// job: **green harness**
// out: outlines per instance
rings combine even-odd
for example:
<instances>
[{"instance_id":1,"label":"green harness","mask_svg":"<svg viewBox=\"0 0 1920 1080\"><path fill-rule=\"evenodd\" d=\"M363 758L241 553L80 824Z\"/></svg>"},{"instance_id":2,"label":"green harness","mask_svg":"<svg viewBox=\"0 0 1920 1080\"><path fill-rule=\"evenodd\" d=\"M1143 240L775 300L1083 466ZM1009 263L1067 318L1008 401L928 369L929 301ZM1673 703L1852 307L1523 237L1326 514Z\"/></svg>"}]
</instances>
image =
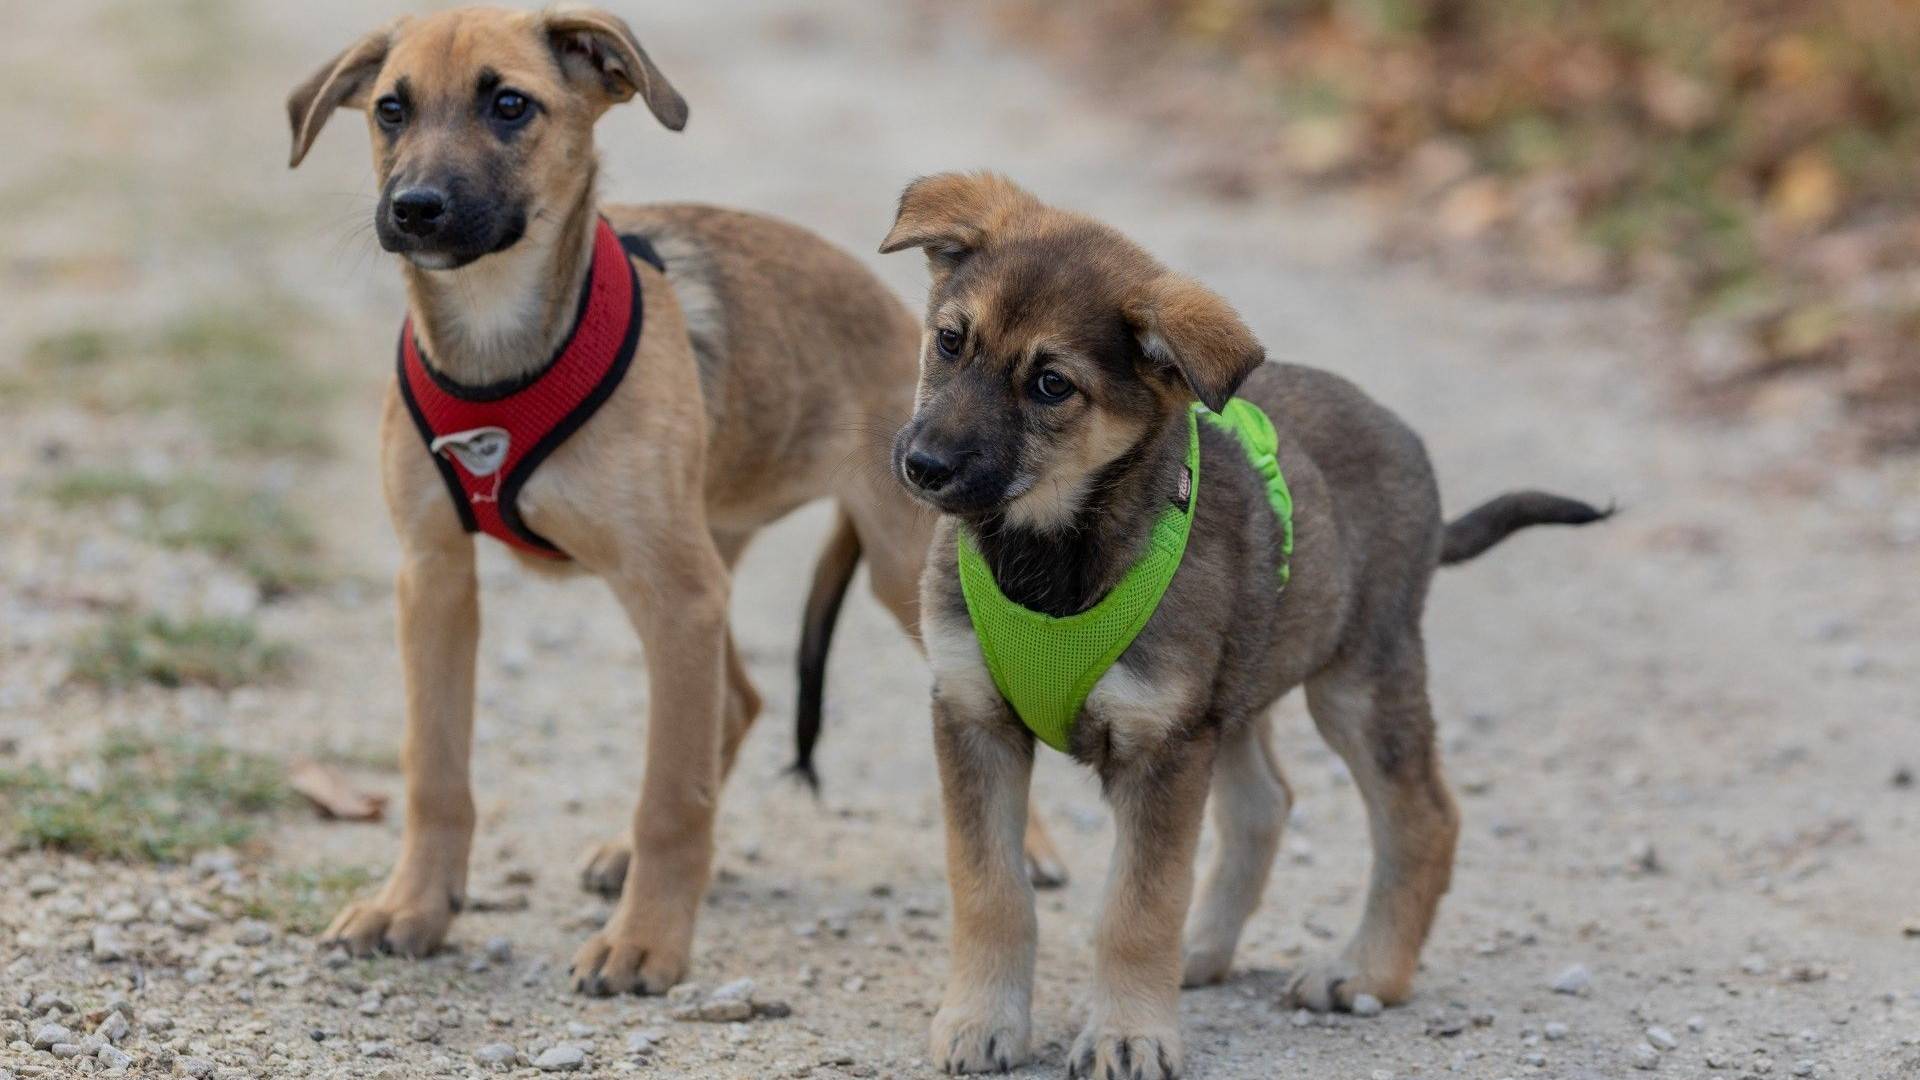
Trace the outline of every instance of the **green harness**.
<instances>
[{"instance_id":1,"label":"green harness","mask_svg":"<svg viewBox=\"0 0 1920 1080\"><path fill-rule=\"evenodd\" d=\"M1190 486L1183 506L1169 506L1156 523L1146 552L1107 595L1084 613L1056 618L1024 607L1006 598L965 528L958 534L958 571L969 614L987 664L998 690L1037 738L1061 752L1068 751L1073 724L1095 685L1131 644L1156 609L1182 560L1200 491L1199 415L1235 436L1266 483L1269 501L1283 532L1282 557L1277 572L1281 589L1288 583L1293 545L1292 499L1277 459L1277 435L1269 416L1250 402L1234 398L1217 414L1196 403L1188 416L1189 436L1186 463Z\"/></svg>"}]
</instances>

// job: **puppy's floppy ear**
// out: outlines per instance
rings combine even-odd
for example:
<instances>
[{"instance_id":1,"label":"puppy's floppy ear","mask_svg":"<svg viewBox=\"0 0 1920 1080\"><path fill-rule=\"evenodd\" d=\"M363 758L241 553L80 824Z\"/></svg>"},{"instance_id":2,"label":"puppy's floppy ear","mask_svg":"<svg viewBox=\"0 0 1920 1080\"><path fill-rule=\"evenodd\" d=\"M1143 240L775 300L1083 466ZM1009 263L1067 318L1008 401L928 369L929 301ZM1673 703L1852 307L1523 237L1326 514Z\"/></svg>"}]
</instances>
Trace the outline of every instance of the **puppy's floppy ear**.
<instances>
[{"instance_id":1,"label":"puppy's floppy ear","mask_svg":"<svg viewBox=\"0 0 1920 1080\"><path fill-rule=\"evenodd\" d=\"M304 158L333 111L342 107L365 108L367 91L384 64L395 32L401 24L397 22L388 27L368 34L324 65L291 92L287 104L292 136L290 167L297 167Z\"/></svg>"},{"instance_id":2,"label":"puppy's floppy ear","mask_svg":"<svg viewBox=\"0 0 1920 1080\"><path fill-rule=\"evenodd\" d=\"M1263 347L1227 301L1199 283L1175 274L1165 273L1149 284L1140 297L1126 306L1125 313L1150 364L1167 374L1177 374L1205 406L1216 411L1224 407L1247 377L1266 359Z\"/></svg>"},{"instance_id":3,"label":"puppy's floppy ear","mask_svg":"<svg viewBox=\"0 0 1920 1080\"><path fill-rule=\"evenodd\" d=\"M638 93L661 124L674 132L684 129L690 112L687 103L653 63L626 22L612 13L590 8L561 8L544 15L545 30L557 58L570 81L583 88L603 108L628 101Z\"/></svg>"},{"instance_id":4,"label":"puppy's floppy ear","mask_svg":"<svg viewBox=\"0 0 1920 1080\"><path fill-rule=\"evenodd\" d=\"M1040 206L1033 196L1005 177L991 172L949 173L922 177L912 182L900 196L895 223L878 250L885 255L915 246L924 249L936 269L950 269L982 246L1019 211Z\"/></svg>"}]
</instances>

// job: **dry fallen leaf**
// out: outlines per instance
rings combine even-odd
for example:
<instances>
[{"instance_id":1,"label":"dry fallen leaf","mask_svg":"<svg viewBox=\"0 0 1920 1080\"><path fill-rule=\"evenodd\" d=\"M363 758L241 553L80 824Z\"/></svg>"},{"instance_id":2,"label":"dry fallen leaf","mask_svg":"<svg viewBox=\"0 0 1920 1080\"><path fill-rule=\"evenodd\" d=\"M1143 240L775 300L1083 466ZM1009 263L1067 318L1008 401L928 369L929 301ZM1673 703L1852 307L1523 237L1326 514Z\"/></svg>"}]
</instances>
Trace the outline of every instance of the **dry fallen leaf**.
<instances>
[{"instance_id":1,"label":"dry fallen leaf","mask_svg":"<svg viewBox=\"0 0 1920 1080\"><path fill-rule=\"evenodd\" d=\"M386 796L358 791L339 768L308 759L294 762L289 771L288 782L292 789L308 800L323 817L353 821L376 821L382 818L388 800Z\"/></svg>"}]
</instances>

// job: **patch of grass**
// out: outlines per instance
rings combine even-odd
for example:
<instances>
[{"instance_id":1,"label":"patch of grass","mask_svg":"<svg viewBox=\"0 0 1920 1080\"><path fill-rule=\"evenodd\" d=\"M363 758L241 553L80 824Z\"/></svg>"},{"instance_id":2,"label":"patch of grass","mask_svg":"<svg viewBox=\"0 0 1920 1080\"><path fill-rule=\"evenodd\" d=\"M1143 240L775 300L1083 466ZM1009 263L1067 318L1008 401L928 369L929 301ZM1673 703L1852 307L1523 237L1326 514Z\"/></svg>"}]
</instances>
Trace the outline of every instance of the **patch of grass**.
<instances>
[{"instance_id":1,"label":"patch of grass","mask_svg":"<svg viewBox=\"0 0 1920 1080\"><path fill-rule=\"evenodd\" d=\"M42 393L57 393L82 406L109 413L184 409L196 417L218 449L253 455L319 457L332 449L325 418L337 387L305 366L295 351L295 337L305 320L300 309L283 298L264 296L244 305L225 301L194 306L157 326L120 330L78 327L46 334L26 347L27 368Z\"/></svg>"},{"instance_id":2,"label":"patch of grass","mask_svg":"<svg viewBox=\"0 0 1920 1080\"><path fill-rule=\"evenodd\" d=\"M308 936L317 935L325 929L344 903L368 889L376 880L376 875L361 866L329 866L310 869L280 871L267 881L243 909L248 916L274 923L287 931Z\"/></svg>"},{"instance_id":3,"label":"patch of grass","mask_svg":"<svg viewBox=\"0 0 1920 1080\"><path fill-rule=\"evenodd\" d=\"M187 313L163 329L161 347L185 371L188 402L222 449L313 457L325 454L332 447L324 422L333 387L307 370L291 352L287 327L298 320L297 314L270 303L248 308L209 307Z\"/></svg>"},{"instance_id":4,"label":"patch of grass","mask_svg":"<svg viewBox=\"0 0 1920 1080\"><path fill-rule=\"evenodd\" d=\"M263 641L250 619L204 618L175 622L159 616L120 615L77 644L72 662L74 680L112 689L149 681L164 686L202 685L227 689L272 677L285 669L292 655L286 646Z\"/></svg>"},{"instance_id":5,"label":"patch of grass","mask_svg":"<svg viewBox=\"0 0 1920 1080\"><path fill-rule=\"evenodd\" d=\"M131 861L177 862L207 848L242 844L252 837L261 817L292 802L277 761L186 738L158 739L122 731L106 735L97 756L98 770L85 783L75 784L42 766L0 771L0 824L18 845Z\"/></svg>"},{"instance_id":6,"label":"patch of grass","mask_svg":"<svg viewBox=\"0 0 1920 1080\"><path fill-rule=\"evenodd\" d=\"M80 469L63 474L47 488L48 496L63 507L94 505L130 498L146 512L146 532L155 541L171 547L204 550L250 574L269 598L316 586L324 578L316 562L317 540L307 520L278 496L263 492L241 491L194 477L160 482L122 469Z\"/></svg>"}]
</instances>

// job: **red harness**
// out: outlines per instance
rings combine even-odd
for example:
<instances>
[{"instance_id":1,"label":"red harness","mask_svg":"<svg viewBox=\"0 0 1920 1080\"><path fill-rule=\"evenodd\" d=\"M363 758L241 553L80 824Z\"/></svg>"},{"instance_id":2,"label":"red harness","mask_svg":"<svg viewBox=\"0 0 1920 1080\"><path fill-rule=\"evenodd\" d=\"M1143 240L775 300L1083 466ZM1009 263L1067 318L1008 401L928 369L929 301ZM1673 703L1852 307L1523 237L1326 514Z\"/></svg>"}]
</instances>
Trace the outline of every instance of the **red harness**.
<instances>
[{"instance_id":1,"label":"red harness","mask_svg":"<svg viewBox=\"0 0 1920 1080\"><path fill-rule=\"evenodd\" d=\"M517 508L518 493L537 467L609 398L629 368L642 328L642 295L630 254L665 269L645 237L617 235L609 223L599 219L591 265L572 333L542 369L508 381L477 387L454 382L431 366L413 331L411 316L402 327L399 351L399 386L403 399L446 484L466 532L484 532L519 550L561 560L569 556L525 525Z\"/></svg>"}]
</instances>

